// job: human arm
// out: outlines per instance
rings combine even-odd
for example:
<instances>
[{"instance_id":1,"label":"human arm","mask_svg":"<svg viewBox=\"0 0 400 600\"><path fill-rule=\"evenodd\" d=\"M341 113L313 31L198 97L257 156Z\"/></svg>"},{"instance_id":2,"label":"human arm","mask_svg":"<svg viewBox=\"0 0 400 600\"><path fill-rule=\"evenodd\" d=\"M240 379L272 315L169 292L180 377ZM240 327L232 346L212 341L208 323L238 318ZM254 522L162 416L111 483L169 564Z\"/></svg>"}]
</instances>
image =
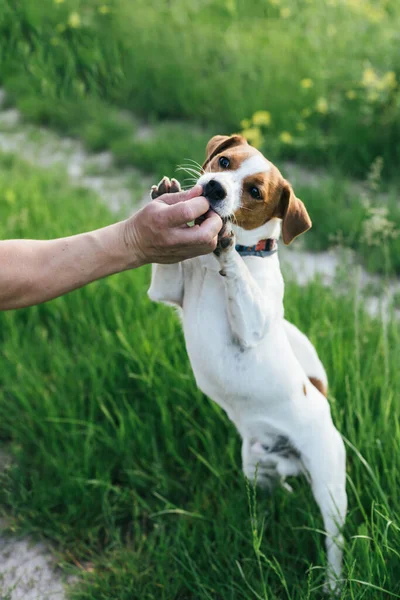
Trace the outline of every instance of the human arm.
<instances>
[{"instance_id":1,"label":"human arm","mask_svg":"<svg viewBox=\"0 0 400 600\"><path fill-rule=\"evenodd\" d=\"M206 213L209 207L207 200L199 195L203 192L199 185L189 191L176 194L166 194L154 200L128 219L101 229L69 237L51 240L12 240L0 241L0 311L29 306L50 300L106 276L154 262L163 263L173 263L213 251L217 242L217 235L222 223L216 214L211 212L201 224L190 228L186 224Z\"/></svg>"}]
</instances>

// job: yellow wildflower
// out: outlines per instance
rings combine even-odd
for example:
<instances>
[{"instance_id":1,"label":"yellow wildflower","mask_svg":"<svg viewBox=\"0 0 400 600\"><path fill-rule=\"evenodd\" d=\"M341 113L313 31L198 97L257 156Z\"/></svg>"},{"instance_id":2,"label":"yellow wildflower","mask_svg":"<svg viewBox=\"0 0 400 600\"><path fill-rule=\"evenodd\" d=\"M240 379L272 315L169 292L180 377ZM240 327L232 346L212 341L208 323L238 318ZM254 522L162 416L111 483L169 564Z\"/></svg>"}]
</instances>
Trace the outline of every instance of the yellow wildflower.
<instances>
[{"instance_id":1,"label":"yellow wildflower","mask_svg":"<svg viewBox=\"0 0 400 600\"><path fill-rule=\"evenodd\" d=\"M54 0L54 3L57 4L61 4L66 0Z\"/></svg>"},{"instance_id":2,"label":"yellow wildflower","mask_svg":"<svg viewBox=\"0 0 400 600\"><path fill-rule=\"evenodd\" d=\"M293 142L293 138L291 134L289 132L285 131L282 131L279 137L280 141L284 143L285 144L290 144Z\"/></svg>"},{"instance_id":3,"label":"yellow wildflower","mask_svg":"<svg viewBox=\"0 0 400 600\"><path fill-rule=\"evenodd\" d=\"M346 97L351 100L355 99L357 96L356 92L353 90L348 90L346 93Z\"/></svg>"},{"instance_id":4,"label":"yellow wildflower","mask_svg":"<svg viewBox=\"0 0 400 600\"><path fill-rule=\"evenodd\" d=\"M68 23L71 28L79 28L81 24L81 19L78 13L76 12L72 12L69 17L68 19Z\"/></svg>"},{"instance_id":5,"label":"yellow wildflower","mask_svg":"<svg viewBox=\"0 0 400 600\"><path fill-rule=\"evenodd\" d=\"M282 9L281 7L280 14L281 18L283 18L285 19L290 17L291 15L291 9L287 7L283 7Z\"/></svg>"},{"instance_id":6,"label":"yellow wildflower","mask_svg":"<svg viewBox=\"0 0 400 600\"><path fill-rule=\"evenodd\" d=\"M243 129L247 129L251 127L251 120L249 119L243 119L240 123L241 128Z\"/></svg>"},{"instance_id":7,"label":"yellow wildflower","mask_svg":"<svg viewBox=\"0 0 400 600\"><path fill-rule=\"evenodd\" d=\"M366 12L367 17L370 22L373 23L380 23L385 17L385 11L378 8L375 8L370 6Z\"/></svg>"},{"instance_id":8,"label":"yellow wildflower","mask_svg":"<svg viewBox=\"0 0 400 600\"><path fill-rule=\"evenodd\" d=\"M8 204L11 205L15 204L16 199L16 195L14 191L14 190L9 188L9 189L6 190L4 194L5 199Z\"/></svg>"},{"instance_id":9,"label":"yellow wildflower","mask_svg":"<svg viewBox=\"0 0 400 600\"><path fill-rule=\"evenodd\" d=\"M385 18L386 14L385 10L382 8L373 6L372 3L365 0L347 0L347 3L352 10L356 13L365 17L369 22L374 23L379 23Z\"/></svg>"},{"instance_id":10,"label":"yellow wildflower","mask_svg":"<svg viewBox=\"0 0 400 600\"><path fill-rule=\"evenodd\" d=\"M312 113L311 109L307 108L304 108L301 112L302 117L304 118L308 118Z\"/></svg>"},{"instance_id":11,"label":"yellow wildflower","mask_svg":"<svg viewBox=\"0 0 400 600\"><path fill-rule=\"evenodd\" d=\"M103 5L98 8L100 9L98 9L101 14L108 14L110 11L110 7L106 5Z\"/></svg>"},{"instance_id":12,"label":"yellow wildflower","mask_svg":"<svg viewBox=\"0 0 400 600\"><path fill-rule=\"evenodd\" d=\"M256 148L260 148L261 145L263 141L263 137L261 133L261 130L257 127L252 127L242 131L242 135L246 138L249 143Z\"/></svg>"},{"instance_id":13,"label":"yellow wildflower","mask_svg":"<svg viewBox=\"0 0 400 600\"><path fill-rule=\"evenodd\" d=\"M59 38L58 38L54 36L54 37L51 38L50 43L54 46L58 46L60 42L59 43Z\"/></svg>"},{"instance_id":14,"label":"yellow wildflower","mask_svg":"<svg viewBox=\"0 0 400 600\"><path fill-rule=\"evenodd\" d=\"M233 15L236 13L237 9L236 4L236 0L225 0L225 4L224 2L225 7L230 14Z\"/></svg>"},{"instance_id":15,"label":"yellow wildflower","mask_svg":"<svg viewBox=\"0 0 400 600\"><path fill-rule=\"evenodd\" d=\"M368 67L364 70L362 78L362 83L365 87L369 87L376 86L376 85L379 80L378 76L375 70L371 67Z\"/></svg>"},{"instance_id":16,"label":"yellow wildflower","mask_svg":"<svg viewBox=\"0 0 400 600\"><path fill-rule=\"evenodd\" d=\"M300 84L303 89L308 89L312 87L313 87L313 83L312 79L308 78L305 78L300 81Z\"/></svg>"},{"instance_id":17,"label":"yellow wildflower","mask_svg":"<svg viewBox=\"0 0 400 600\"><path fill-rule=\"evenodd\" d=\"M396 75L394 71L389 71L382 77L381 82L381 84L384 90L385 89L392 89L396 87L397 86Z\"/></svg>"},{"instance_id":18,"label":"yellow wildflower","mask_svg":"<svg viewBox=\"0 0 400 600\"><path fill-rule=\"evenodd\" d=\"M322 97L319 97L316 103L316 111L322 114L327 114L328 112L328 103L326 99Z\"/></svg>"},{"instance_id":19,"label":"yellow wildflower","mask_svg":"<svg viewBox=\"0 0 400 600\"><path fill-rule=\"evenodd\" d=\"M278 6L280 4L280 0L269 0L270 4L274 6Z\"/></svg>"},{"instance_id":20,"label":"yellow wildflower","mask_svg":"<svg viewBox=\"0 0 400 600\"><path fill-rule=\"evenodd\" d=\"M306 130L306 126L304 122L298 122L296 125L296 127L297 131L302 132L304 132Z\"/></svg>"},{"instance_id":21,"label":"yellow wildflower","mask_svg":"<svg viewBox=\"0 0 400 600\"><path fill-rule=\"evenodd\" d=\"M271 114L267 111L256 111L253 116L252 119L253 125L258 126L264 126L268 127L271 123Z\"/></svg>"},{"instance_id":22,"label":"yellow wildflower","mask_svg":"<svg viewBox=\"0 0 400 600\"><path fill-rule=\"evenodd\" d=\"M62 33L64 32L66 28L65 24L61 23L60 23L56 25L56 28L57 32Z\"/></svg>"}]
</instances>

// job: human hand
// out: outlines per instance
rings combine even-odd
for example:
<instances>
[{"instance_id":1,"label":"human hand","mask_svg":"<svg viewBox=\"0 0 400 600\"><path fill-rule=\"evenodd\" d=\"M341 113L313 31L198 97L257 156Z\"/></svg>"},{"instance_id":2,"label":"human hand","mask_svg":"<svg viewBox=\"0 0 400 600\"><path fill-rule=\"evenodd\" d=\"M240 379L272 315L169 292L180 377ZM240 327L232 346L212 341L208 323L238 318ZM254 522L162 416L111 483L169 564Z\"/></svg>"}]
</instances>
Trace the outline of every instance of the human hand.
<instances>
[{"instance_id":1,"label":"human hand","mask_svg":"<svg viewBox=\"0 0 400 600\"><path fill-rule=\"evenodd\" d=\"M213 252L217 245L218 234L222 226L222 220L214 211L210 211L208 201L202 196L203 190L199 184L190 190L184 192L180 191L162 194L154 199L124 223L123 237L126 250L132 255L132 266L149 263L174 263L201 255ZM160 186L168 178L164 178L157 189L164 189ZM189 226L188 222L196 222L194 226Z\"/></svg>"}]
</instances>

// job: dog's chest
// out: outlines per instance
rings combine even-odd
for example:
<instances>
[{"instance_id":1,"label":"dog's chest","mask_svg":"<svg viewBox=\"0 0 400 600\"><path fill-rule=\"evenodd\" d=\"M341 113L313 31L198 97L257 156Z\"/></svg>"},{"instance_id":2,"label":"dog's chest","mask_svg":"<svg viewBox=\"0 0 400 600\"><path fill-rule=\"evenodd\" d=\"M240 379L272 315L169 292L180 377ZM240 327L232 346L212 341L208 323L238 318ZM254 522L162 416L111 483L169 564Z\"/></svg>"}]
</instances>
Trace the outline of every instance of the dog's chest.
<instances>
[{"instance_id":1,"label":"dog's chest","mask_svg":"<svg viewBox=\"0 0 400 600\"><path fill-rule=\"evenodd\" d=\"M267 339L263 340L254 348L244 350L233 337L228 318L226 297L223 278L218 272L218 267L205 265L200 261L191 261L185 268L184 280L183 323L187 349L198 386L209 396L219 403L230 413L235 410L237 406L256 405L261 402L265 402L267 385L272 398L274 394L274 386L278 387L279 377L272 373L281 369L281 365L276 362L276 354L285 354L287 341L278 322L270 328ZM268 279L259 281L260 286L268 287Z\"/></svg>"}]
</instances>

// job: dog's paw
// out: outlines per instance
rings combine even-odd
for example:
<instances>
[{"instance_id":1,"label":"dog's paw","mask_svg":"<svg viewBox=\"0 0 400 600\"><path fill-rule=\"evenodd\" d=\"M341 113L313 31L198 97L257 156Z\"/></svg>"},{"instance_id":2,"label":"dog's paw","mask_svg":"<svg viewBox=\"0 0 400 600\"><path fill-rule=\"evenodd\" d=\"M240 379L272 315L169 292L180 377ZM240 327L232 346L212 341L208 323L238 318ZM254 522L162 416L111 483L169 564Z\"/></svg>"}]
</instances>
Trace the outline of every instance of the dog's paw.
<instances>
[{"instance_id":1,"label":"dog's paw","mask_svg":"<svg viewBox=\"0 0 400 600\"><path fill-rule=\"evenodd\" d=\"M165 175L158 185L153 185L151 189L151 199L155 199L164 194L169 193L176 193L181 191L181 187L179 182L173 178L171 180Z\"/></svg>"},{"instance_id":2,"label":"dog's paw","mask_svg":"<svg viewBox=\"0 0 400 600\"><path fill-rule=\"evenodd\" d=\"M218 236L218 242L216 247L213 253L218 257L222 257L224 253L226 253L230 250L235 247L235 235L231 227L230 223L226 222L223 226Z\"/></svg>"}]
</instances>

